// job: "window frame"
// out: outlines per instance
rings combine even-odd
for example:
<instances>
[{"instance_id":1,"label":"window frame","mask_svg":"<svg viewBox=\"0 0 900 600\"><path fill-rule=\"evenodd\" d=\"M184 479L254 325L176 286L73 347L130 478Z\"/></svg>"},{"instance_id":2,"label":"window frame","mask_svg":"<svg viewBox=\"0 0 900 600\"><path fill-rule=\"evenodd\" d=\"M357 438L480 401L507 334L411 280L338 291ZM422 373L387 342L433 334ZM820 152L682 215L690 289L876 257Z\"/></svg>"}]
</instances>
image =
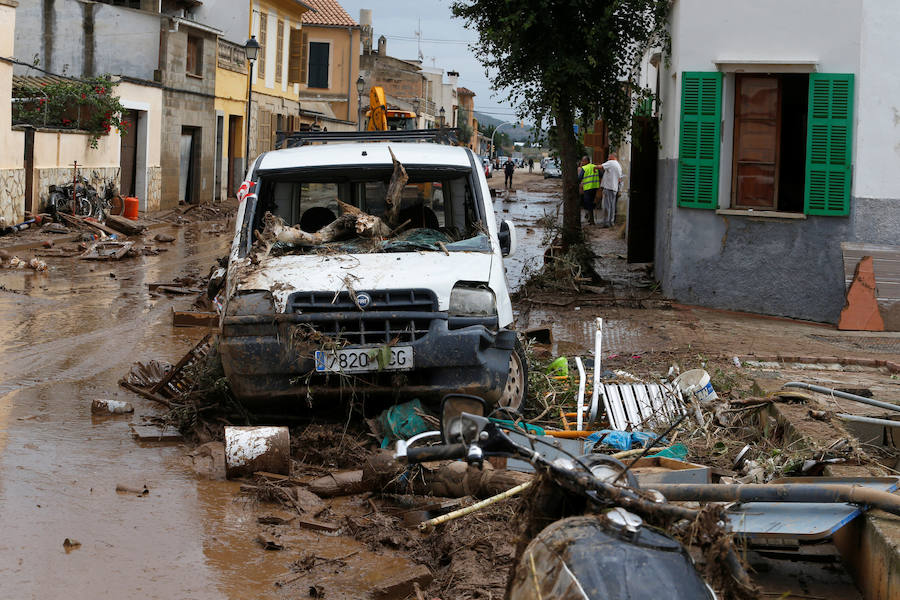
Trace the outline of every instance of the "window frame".
<instances>
[{"instance_id":1,"label":"window frame","mask_svg":"<svg viewBox=\"0 0 900 600\"><path fill-rule=\"evenodd\" d=\"M327 90L331 88L331 72L333 45L332 40L323 38L308 38L306 41L306 82L306 87L310 89L320 89ZM312 44L325 44L328 48L327 61L325 71L325 87L310 84L311 71L310 67L311 57L311 48Z\"/></svg>"},{"instance_id":2,"label":"window frame","mask_svg":"<svg viewBox=\"0 0 900 600\"><path fill-rule=\"evenodd\" d=\"M731 168L731 184L729 208L733 210L746 211L791 212L797 211L780 211L779 206L779 187L782 161L781 152L783 85L781 73L766 74L762 73L736 73L734 79L734 99L731 123L732 143ZM738 204L738 123L739 119L738 106L741 95L741 80L760 78L774 79L777 84L777 92L775 126L776 130L774 151L775 155L774 166L775 170L774 179L774 191L771 206L755 206ZM744 117L747 121L758 120L751 117ZM741 161L746 164L751 161Z\"/></svg>"},{"instance_id":3,"label":"window frame","mask_svg":"<svg viewBox=\"0 0 900 600\"><path fill-rule=\"evenodd\" d=\"M257 66L257 78L265 80L266 71L266 50L268 43L268 13L260 11L259 16L258 36L260 45L256 62Z\"/></svg>"},{"instance_id":4,"label":"window frame","mask_svg":"<svg viewBox=\"0 0 900 600\"><path fill-rule=\"evenodd\" d=\"M199 78L203 78L203 37L191 34L187 34L186 39L185 64L185 73L189 76Z\"/></svg>"},{"instance_id":5,"label":"window frame","mask_svg":"<svg viewBox=\"0 0 900 600\"><path fill-rule=\"evenodd\" d=\"M275 83L282 83L283 79L284 55L284 41L285 23L283 19L278 19L276 27L276 42L275 65Z\"/></svg>"}]
</instances>

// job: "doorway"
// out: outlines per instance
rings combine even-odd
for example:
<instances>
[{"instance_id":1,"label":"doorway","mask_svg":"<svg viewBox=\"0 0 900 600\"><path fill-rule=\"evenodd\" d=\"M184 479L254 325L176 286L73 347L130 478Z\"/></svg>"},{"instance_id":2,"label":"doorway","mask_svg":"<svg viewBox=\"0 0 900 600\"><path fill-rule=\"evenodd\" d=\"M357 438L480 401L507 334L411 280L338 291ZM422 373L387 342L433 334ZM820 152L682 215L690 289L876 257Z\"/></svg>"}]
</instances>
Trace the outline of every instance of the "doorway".
<instances>
[{"instance_id":1,"label":"doorway","mask_svg":"<svg viewBox=\"0 0 900 600\"><path fill-rule=\"evenodd\" d=\"M241 143L241 135L243 131L243 120L241 116L233 115L229 115L228 134L227 167L228 171L227 178L227 194L229 198L235 197L238 187L238 179L242 171L241 157L238 154L242 148Z\"/></svg>"},{"instance_id":2,"label":"doorway","mask_svg":"<svg viewBox=\"0 0 900 600\"><path fill-rule=\"evenodd\" d=\"M635 116L632 137L630 188L627 221L627 263L646 263L653 262L655 257L655 238L658 129L658 119L651 117Z\"/></svg>"},{"instance_id":3,"label":"doorway","mask_svg":"<svg viewBox=\"0 0 900 600\"><path fill-rule=\"evenodd\" d=\"M196 190L196 174L199 150L199 136L200 128L190 127L182 127L180 143L179 186L179 202L194 203L197 197Z\"/></svg>"},{"instance_id":4,"label":"doorway","mask_svg":"<svg viewBox=\"0 0 900 600\"><path fill-rule=\"evenodd\" d=\"M222 161L224 160L223 151L224 125L224 115L217 115L216 120L216 130L215 155L214 163L215 167L214 172L214 199L217 203L221 201L221 195Z\"/></svg>"},{"instance_id":5,"label":"doorway","mask_svg":"<svg viewBox=\"0 0 900 600\"><path fill-rule=\"evenodd\" d=\"M121 135L120 150L120 194L124 197L132 197L136 196L138 136L138 124L139 114L137 110L127 110L124 115L124 119L128 124L123 135Z\"/></svg>"}]
</instances>

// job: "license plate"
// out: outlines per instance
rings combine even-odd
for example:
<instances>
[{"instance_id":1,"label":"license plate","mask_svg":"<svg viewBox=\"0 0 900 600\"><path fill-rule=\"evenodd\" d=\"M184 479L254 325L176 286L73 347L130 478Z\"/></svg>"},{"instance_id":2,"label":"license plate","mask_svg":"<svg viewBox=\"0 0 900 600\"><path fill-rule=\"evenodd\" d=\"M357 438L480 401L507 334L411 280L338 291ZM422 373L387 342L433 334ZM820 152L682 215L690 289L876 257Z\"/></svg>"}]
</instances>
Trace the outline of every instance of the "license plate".
<instances>
[{"instance_id":1,"label":"license plate","mask_svg":"<svg viewBox=\"0 0 900 600\"><path fill-rule=\"evenodd\" d=\"M408 370L413 368L413 348L409 346L390 347L390 359L379 365L378 355L383 351L379 348L350 348L331 351L320 350L315 352L316 372L341 372L346 373L379 371L384 370ZM384 358L388 358L385 353Z\"/></svg>"}]
</instances>

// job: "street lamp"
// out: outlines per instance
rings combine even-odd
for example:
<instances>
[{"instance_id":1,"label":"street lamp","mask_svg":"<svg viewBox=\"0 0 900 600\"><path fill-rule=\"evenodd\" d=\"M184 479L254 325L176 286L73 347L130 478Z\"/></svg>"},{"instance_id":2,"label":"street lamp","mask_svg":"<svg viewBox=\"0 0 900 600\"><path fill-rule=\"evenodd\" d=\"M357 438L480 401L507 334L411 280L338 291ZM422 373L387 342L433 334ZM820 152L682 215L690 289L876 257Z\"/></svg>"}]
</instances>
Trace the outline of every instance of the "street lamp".
<instances>
[{"instance_id":1,"label":"street lamp","mask_svg":"<svg viewBox=\"0 0 900 600\"><path fill-rule=\"evenodd\" d=\"M249 169L250 145L251 108L253 72L253 64L257 58L261 46L254 36L252 35L245 43L245 54L250 63L248 71L248 88L246 135L246 146L245 159L247 163L246 165Z\"/></svg>"},{"instance_id":2,"label":"street lamp","mask_svg":"<svg viewBox=\"0 0 900 600\"><path fill-rule=\"evenodd\" d=\"M502 123L500 125L496 126L493 132L491 137L490 152L490 156L493 157L495 150L494 141L494 137L501 128L506 125L516 125L519 123L516 121L512 122L508 122Z\"/></svg>"},{"instance_id":3,"label":"street lamp","mask_svg":"<svg viewBox=\"0 0 900 600\"><path fill-rule=\"evenodd\" d=\"M358 94L358 132L363 130L361 101L363 92L365 85L365 80L361 74L356 81L356 87Z\"/></svg>"},{"instance_id":4,"label":"street lamp","mask_svg":"<svg viewBox=\"0 0 900 600\"><path fill-rule=\"evenodd\" d=\"M445 114L446 112L444 107L442 106L439 111L439 118L440 128L443 128L445 124Z\"/></svg>"}]
</instances>

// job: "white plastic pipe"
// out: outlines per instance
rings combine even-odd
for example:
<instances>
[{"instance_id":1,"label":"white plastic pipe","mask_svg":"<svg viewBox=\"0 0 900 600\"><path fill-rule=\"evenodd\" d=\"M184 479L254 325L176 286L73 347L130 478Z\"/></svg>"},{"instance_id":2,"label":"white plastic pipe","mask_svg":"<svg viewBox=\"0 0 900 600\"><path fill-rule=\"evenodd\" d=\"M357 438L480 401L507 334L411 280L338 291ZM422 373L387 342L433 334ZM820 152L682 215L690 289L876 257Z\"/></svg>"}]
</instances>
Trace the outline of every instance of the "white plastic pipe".
<instances>
[{"instance_id":1,"label":"white plastic pipe","mask_svg":"<svg viewBox=\"0 0 900 600\"><path fill-rule=\"evenodd\" d=\"M600 383L601 365L602 332L603 324L603 318L597 318L596 323L594 361L593 380L591 406L589 415L592 422L596 419L598 412L598 404Z\"/></svg>"},{"instance_id":2,"label":"white plastic pipe","mask_svg":"<svg viewBox=\"0 0 900 600\"><path fill-rule=\"evenodd\" d=\"M584 401L586 382L586 376L582 361L580 357L575 357L575 361L579 372L579 387L577 403L577 431L583 431L583 419Z\"/></svg>"}]
</instances>

